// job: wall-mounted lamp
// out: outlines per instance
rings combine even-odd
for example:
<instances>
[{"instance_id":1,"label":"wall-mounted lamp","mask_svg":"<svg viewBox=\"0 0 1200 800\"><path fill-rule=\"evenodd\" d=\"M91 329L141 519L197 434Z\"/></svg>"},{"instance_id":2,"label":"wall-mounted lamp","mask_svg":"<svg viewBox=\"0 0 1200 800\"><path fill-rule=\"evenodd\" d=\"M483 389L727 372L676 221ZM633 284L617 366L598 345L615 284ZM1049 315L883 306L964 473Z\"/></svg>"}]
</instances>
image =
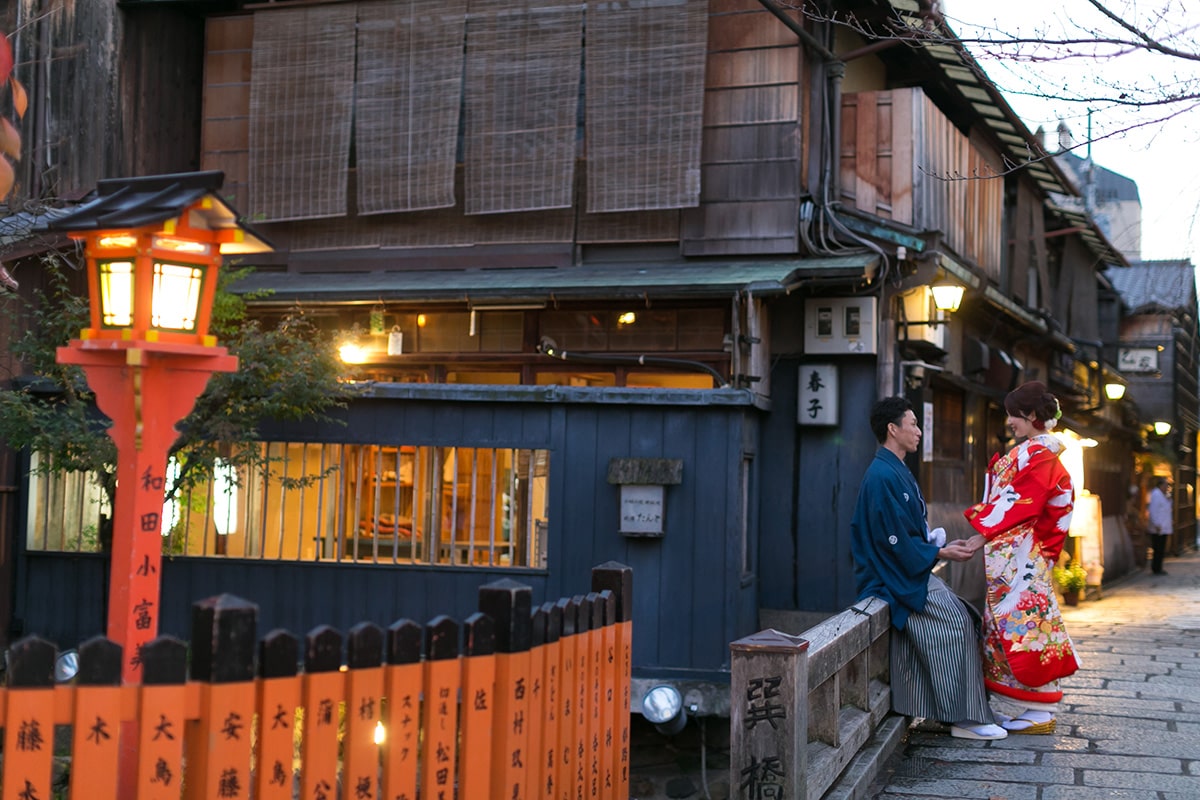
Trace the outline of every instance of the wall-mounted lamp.
<instances>
[{"instance_id":1,"label":"wall-mounted lamp","mask_svg":"<svg viewBox=\"0 0 1200 800\"><path fill-rule=\"evenodd\" d=\"M1155 434L1161 437L1169 434L1172 429L1171 423L1161 420L1153 422L1153 427Z\"/></svg>"},{"instance_id":2,"label":"wall-mounted lamp","mask_svg":"<svg viewBox=\"0 0 1200 800\"><path fill-rule=\"evenodd\" d=\"M965 292L965 286L944 282L929 286L933 298L934 308L939 314L952 313L958 310ZM931 320L902 321L898 323L901 327L922 326L936 326L946 323L947 319L935 319Z\"/></svg>"},{"instance_id":3,"label":"wall-mounted lamp","mask_svg":"<svg viewBox=\"0 0 1200 800\"><path fill-rule=\"evenodd\" d=\"M1104 385L1105 394L1108 400L1115 401L1123 398L1127 389L1124 384L1115 382L1109 382Z\"/></svg>"},{"instance_id":4,"label":"wall-mounted lamp","mask_svg":"<svg viewBox=\"0 0 1200 800\"><path fill-rule=\"evenodd\" d=\"M947 282L943 282L929 287L933 296L936 311L952 313L959 309L966 289L960 285Z\"/></svg>"}]
</instances>

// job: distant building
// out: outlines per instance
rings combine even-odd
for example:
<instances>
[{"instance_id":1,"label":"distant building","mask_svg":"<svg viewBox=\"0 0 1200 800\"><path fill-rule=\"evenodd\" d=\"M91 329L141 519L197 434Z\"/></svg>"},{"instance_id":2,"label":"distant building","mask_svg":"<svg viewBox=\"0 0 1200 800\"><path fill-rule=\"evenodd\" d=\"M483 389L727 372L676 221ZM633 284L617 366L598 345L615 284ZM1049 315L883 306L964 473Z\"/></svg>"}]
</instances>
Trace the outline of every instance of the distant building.
<instances>
[{"instance_id":1,"label":"distant building","mask_svg":"<svg viewBox=\"0 0 1200 800\"><path fill-rule=\"evenodd\" d=\"M1055 201L1063 208L1088 212L1113 246L1132 262L1141 260L1141 201L1136 181L1097 164L1089 156L1080 156L1072 148L1077 146L1065 123L1060 123L1058 130L1059 151L1053 158L1078 189L1079 196L1059 196Z\"/></svg>"}]
</instances>

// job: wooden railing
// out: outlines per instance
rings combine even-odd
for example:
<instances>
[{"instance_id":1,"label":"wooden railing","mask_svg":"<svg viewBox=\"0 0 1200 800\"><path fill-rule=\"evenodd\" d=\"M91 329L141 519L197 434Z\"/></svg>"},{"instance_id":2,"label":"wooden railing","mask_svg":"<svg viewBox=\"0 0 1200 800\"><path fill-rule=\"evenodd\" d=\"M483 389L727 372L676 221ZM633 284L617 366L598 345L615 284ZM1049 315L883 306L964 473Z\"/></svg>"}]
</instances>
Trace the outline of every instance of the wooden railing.
<instances>
[{"instance_id":1,"label":"wooden railing","mask_svg":"<svg viewBox=\"0 0 1200 800\"><path fill-rule=\"evenodd\" d=\"M886 739L897 740L904 718L889 715L890 699L888 651L891 612L885 602L869 598L796 636L769 629L732 643L731 752L730 787L741 787L745 797L787 797L799 800L821 798L844 775L882 729Z\"/></svg>"},{"instance_id":2,"label":"wooden railing","mask_svg":"<svg viewBox=\"0 0 1200 800\"><path fill-rule=\"evenodd\" d=\"M423 626L403 619L385 629L362 622L345 635L328 626L317 627L302 640L281 629L256 642L256 606L225 594L193 605L192 644L161 635L141 649L143 685L120 686L121 647L99 636L78 648L78 675L68 684L54 684L55 646L32 636L9 648L6 687L0 691L0 716L5 729L0 793L6 800L216 798L335 800L511 800L623 800L629 796L629 736L632 574L629 568L611 561L592 570L592 592L532 608L530 588L506 578L479 588L479 611L460 624L442 615ZM56 761L67 764L68 777L53 786ZM54 727L71 726L69 749Z\"/></svg>"}]
</instances>

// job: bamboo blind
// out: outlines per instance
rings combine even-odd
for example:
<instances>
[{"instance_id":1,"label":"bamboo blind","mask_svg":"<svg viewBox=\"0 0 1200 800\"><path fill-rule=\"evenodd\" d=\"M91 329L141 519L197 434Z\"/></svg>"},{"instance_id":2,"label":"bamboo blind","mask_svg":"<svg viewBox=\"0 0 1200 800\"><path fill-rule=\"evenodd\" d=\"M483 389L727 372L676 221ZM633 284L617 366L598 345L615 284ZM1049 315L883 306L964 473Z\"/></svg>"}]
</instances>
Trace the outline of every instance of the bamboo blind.
<instances>
[{"instance_id":1,"label":"bamboo blind","mask_svg":"<svg viewBox=\"0 0 1200 800\"><path fill-rule=\"evenodd\" d=\"M588 168L587 212L599 212L693 207L699 204L701 143L708 4L705 0L651 0L643 4L594 4L588 8L586 62L587 84L586 129Z\"/></svg>"},{"instance_id":2,"label":"bamboo blind","mask_svg":"<svg viewBox=\"0 0 1200 800\"><path fill-rule=\"evenodd\" d=\"M358 214L373 214L454 206L454 175L459 121L467 0L373 0L359 3L358 22L355 133Z\"/></svg>"},{"instance_id":3,"label":"bamboo blind","mask_svg":"<svg viewBox=\"0 0 1200 800\"><path fill-rule=\"evenodd\" d=\"M261 226L262 232L278 245L294 252L362 248L392 248L403 249L491 244L530 244L572 241L575 223L574 211L570 208L528 212L482 215L465 215L461 198L453 207L394 214L382 214ZM456 170L457 197L462 198L463 169ZM354 176L351 172L351 186L353 190Z\"/></svg>"},{"instance_id":4,"label":"bamboo blind","mask_svg":"<svg viewBox=\"0 0 1200 800\"><path fill-rule=\"evenodd\" d=\"M583 5L546 0L494 0L472 6L467 40L465 99L466 214L477 214L571 207L572 200L582 42Z\"/></svg>"},{"instance_id":5,"label":"bamboo blind","mask_svg":"<svg viewBox=\"0 0 1200 800\"><path fill-rule=\"evenodd\" d=\"M254 13L254 41L250 111L250 217L263 221L345 216L354 79L356 4L335 5L262 10Z\"/></svg>"}]
</instances>

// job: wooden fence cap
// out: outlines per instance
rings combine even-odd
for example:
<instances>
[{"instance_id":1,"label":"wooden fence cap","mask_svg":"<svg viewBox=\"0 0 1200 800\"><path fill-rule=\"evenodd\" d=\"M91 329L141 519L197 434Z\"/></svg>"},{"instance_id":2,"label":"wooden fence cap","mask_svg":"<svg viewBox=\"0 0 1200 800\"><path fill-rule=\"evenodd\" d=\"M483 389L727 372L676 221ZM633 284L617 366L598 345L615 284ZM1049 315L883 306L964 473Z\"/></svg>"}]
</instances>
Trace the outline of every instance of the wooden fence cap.
<instances>
[{"instance_id":1,"label":"wooden fence cap","mask_svg":"<svg viewBox=\"0 0 1200 800\"><path fill-rule=\"evenodd\" d=\"M615 561L609 561L594 567L592 571L592 589L596 591L607 589L612 592L616 600L616 622L627 622L632 620L633 583L632 568L628 566Z\"/></svg>"},{"instance_id":2,"label":"wooden fence cap","mask_svg":"<svg viewBox=\"0 0 1200 800\"><path fill-rule=\"evenodd\" d=\"M410 619L401 619L391 624L388 629L387 650L387 663L392 664L410 664L419 662L421 658L423 634L423 629L420 624Z\"/></svg>"},{"instance_id":3,"label":"wooden fence cap","mask_svg":"<svg viewBox=\"0 0 1200 800\"><path fill-rule=\"evenodd\" d=\"M249 681L254 679L254 660L257 641L257 627L258 608L255 604L230 594L221 594L193 603L191 643L192 679L215 683Z\"/></svg>"},{"instance_id":4,"label":"wooden fence cap","mask_svg":"<svg viewBox=\"0 0 1200 800\"><path fill-rule=\"evenodd\" d=\"M507 653L526 651L530 649L532 637L531 612L532 608L532 589L511 579L505 578L481 586L479 590L479 610L493 618L496 626L496 652Z\"/></svg>"}]
</instances>

